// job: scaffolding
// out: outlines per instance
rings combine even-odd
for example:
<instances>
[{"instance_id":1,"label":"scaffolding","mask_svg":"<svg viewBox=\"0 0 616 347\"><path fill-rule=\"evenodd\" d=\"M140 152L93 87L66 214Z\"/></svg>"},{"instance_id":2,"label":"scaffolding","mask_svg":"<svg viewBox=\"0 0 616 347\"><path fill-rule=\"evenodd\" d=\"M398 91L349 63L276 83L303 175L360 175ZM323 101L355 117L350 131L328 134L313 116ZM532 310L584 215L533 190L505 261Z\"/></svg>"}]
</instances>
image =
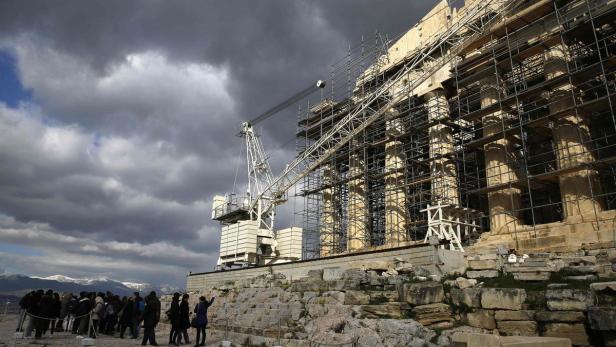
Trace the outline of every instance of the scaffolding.
<instances>
[{"instance_id":1,"label":"scaffolding","mask_svg":"<svg viewBox=\"0 0 616 347\"><path fill-rule=\"evenodd\" d=\"M402 41L404 37L389 39L377 33L373 40L362 40L359 45L349 48L347 56L332 66L327 92L299 109L297 140L298 157L326 135L360 103L385 85L390 89L374 109L384 106L396 96L396 103L355 133L352 140L337 148L334 154L317 163L321 151L310 158L316 166L300 183L304 203L300 212L304 233L304 260L374 247L393 247L426 241L430 234L448 240L452 249L463 250L477 242L500 242L508 237L515 241L553 237L550 242L564 242L564 230L574 225L590 228L598 241L610 239L603 234L614 232L616 199L616 123L614 109L616 86L616 2L604 0L537 1L503 1L478 17L469 29L481 34L459 46L455 36L416 68L405 73L407 83L429 71L434 74L424 84L407 88L403 84L388 84L418 50L393 57L392 43ZM466 0L467 5L458 9L443 5L429 15L440 16L450 27L478 2ZM460 47L442 70L431 68L438 60L452 53L447 47ZM490 22L498 13L499 6L516 6L505 19Z\"/></svg>"}]
</instances>

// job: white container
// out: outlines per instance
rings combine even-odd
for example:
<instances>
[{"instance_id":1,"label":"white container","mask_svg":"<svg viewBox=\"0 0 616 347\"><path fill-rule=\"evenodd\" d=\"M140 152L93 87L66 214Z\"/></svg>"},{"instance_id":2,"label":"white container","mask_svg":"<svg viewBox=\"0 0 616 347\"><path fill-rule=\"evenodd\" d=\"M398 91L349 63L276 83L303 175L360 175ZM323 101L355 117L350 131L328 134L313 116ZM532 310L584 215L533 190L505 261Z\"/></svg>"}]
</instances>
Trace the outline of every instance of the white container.
<instances>
[{"instance_id":1,"label":"white container","mask_svg":"<svg viewBox=\"0 0 616 347\"><path fill-rule=\"evenodd\" d=\"M84 346L94 346L94 339L87 337L89 338L83 338L81 341L81 345Z\"/></svg>"},{"instance_id":2,"label":"white container","mask_svg":"<svg viewBox=\"0 0 616 347\"><path fill-rule=\"evenodd\" d=\"M231 347L231 341L222 341L221 343L222 347Z\"/></svg>"},{"instance_id":3,"label":"white container","mask_svg":"<svg viewBox=\"0 0 616 347\"><path fill-rule=\"evenodd\" d=\"M23 339L24 337L24 333L22 332L15 332L14 337L16 339Z\"/></svg>"}]
</instances>

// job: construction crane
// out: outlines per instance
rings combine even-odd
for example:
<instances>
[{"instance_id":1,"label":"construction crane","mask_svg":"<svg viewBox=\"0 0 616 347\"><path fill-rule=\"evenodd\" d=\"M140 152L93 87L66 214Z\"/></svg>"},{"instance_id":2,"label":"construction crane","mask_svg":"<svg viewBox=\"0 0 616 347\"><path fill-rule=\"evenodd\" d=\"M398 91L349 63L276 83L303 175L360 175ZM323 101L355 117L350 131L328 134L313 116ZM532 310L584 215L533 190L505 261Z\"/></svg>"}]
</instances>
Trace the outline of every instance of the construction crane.
<instances>
[{"instance_id":1,"label":"construction crane","mask_svg":"<svg viewBox=\"0 0 616 347\"><path fill-rule=\"evenodd\" d=\"M285 201L284 197L289 189L311 172L316 169L360 133L405 98L432 75L454 59L473 48L471 43L489 39L492 25L507 15L518 1L506 0L486 0L477 2L458 15L457 20L402 63L401 67L384 82L370 93L362 97L357 97L353 100L354 105L346 115L329 129L325 134L307 148L288 164L280 175L273 177L260 141L252 129L254 123L264 120L309 94L310 90L314 91L314 87L308 88L249 122L243 123L241 133L246 139L246 146L252 153L249 159L249 180L253 180L246 198L239 205L227 197L215 197L214 204L213 219L229 224L245 221L252 221L258 223L258 229L266 231L259 237L272 239L271 246L276 247L276 236L273 229L276 206ZM315 87L324 87L324 82L319 81ZM225 253L221 240L221 255Z\"/></svg>"},{"instance_id":2,"label":"construction crane","mask_svg":"<svg viewBox=\"0 0 616 347\"><path fill-rule=\"evenodd\" d=\"M239 232L239 222L244 221L256 222L244 225L256 228L256 243L258 255L270 255L276 253L276 237L274 229L276 206L281 203L280 196L275 199L262 193L273 183L273 175L260 136L254 131L254 126L285 109L296 102L325 87L326 81L318 80L316 84L312 84L284 101L247 122L242 122L239 136L243 137L246 155L247 171L247 187L245 196L236 198L233 194L228 194L224 197L215 197L213 209L212 218L228 225L238 224L238 234ZM242 256L247 262L248 252L234 252L236 253L247 253ZM236 256L230 263L237 262ZM252 248L252 242L247 247ZM221 259L219 266L224 263Z\"/></svg>"}]
</instances>

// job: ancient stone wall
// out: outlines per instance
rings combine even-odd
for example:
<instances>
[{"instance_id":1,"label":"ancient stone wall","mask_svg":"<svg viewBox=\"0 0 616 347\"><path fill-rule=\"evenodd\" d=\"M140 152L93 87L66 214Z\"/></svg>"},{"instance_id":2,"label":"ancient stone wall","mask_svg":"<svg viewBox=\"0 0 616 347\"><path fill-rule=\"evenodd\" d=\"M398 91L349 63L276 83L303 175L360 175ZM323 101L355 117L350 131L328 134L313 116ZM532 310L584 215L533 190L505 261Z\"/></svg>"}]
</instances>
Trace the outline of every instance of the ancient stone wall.
<instances>
[{"instance_id":1,"label":"ancient stone wall","mask_svg":"<svg viewBox=\"0 0 616 347\"><path fill-rule=\"evenodd\" d=\"M562 337L566 340L548 340L557 345L568 339L576 346L601 345L616 345L616 286L615 277L616 249L600 249L575 253L537 254L516 257L516 261L509 261L509 255L486 254L466 257L467 268L457 273L442 276L427 268L404 261L366 263L363 269L348 269L333 267L310 271L304 278L291 280L280 274L267 274L226 284L225 288L208 290L193 296L204 295L218 297L210 311L210 327L213 334L231 340L236 344L300 346L320 345L325 346L422 346L462 344L471 346L471 334L482 333L495 337L499 345L506 345L506 336Z\"/></svg>"}]
</instances>

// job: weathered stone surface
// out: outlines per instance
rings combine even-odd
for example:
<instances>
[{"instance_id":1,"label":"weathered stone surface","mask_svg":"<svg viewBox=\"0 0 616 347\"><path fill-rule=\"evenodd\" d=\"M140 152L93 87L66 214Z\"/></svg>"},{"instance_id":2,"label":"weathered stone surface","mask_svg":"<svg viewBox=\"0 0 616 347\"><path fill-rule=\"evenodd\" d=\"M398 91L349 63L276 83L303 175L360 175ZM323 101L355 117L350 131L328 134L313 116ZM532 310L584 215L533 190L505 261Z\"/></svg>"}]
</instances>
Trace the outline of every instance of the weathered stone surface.
<instances>
[{"instance_id":1,"label":"weathered stone surface","mask_svg":"<svg viewBox=\"0 0 616 347\"><path fill-rule=\"evenodd\" d=\"M592 297L588 290L568 289L557 289L555 290L547 290L545 295L547 302L547 306L550 311L585 311L592 303Z\"/></svg>"},{"instance_id":2,"label":"weathered stone surface","mask_svg":"<svg viewBox=\"0 0 616 347\"><path fill-rule=\"evenodd\" d=\"M498 271L496 270L480 270L476 271L474 270L470 270L466 272L466 276L469 278L473 279L488 278L493 278L498 277Z\"/></svg>"},{"instance_id":3,"label":"weathered stone surface","mask_svg":"<svg viewBox=\"0 0 616 347\"><path fill-rule=\"evenodd\" d=\"M525 310L513 311L505 310L503 311L499 310L495 312L495 319L498 321L502 321L506 320L513 321L530 321L535 319L535 311L529 310Z\"/></svg>"},{"instance_id":4,"label":"weathered stone surface","mask_svg":"<svg viewBox=\"0 0 616 347\"><path fill-rule=\"evenodd\" d=\"M466 318L467 316L467 321L469 326L476 327L485 329L489 329L491 330L496 328L495 314L493 310L486 310L481 309L471 312L467 313Z\"/></svg>"},{"instance_id":5,"label":"weathered stone surface","mask_svg":"<svg viewBox=\"0 0 616 347\"><path fill-rule=\"evenodd\" d=\"M547 323L544 327L543 336L558 337L570 338L574 345L581 345L585 346L589 344L588 337L585 330L584 325L580 323L568 324L570 323Z\"/></svg>"},{"instance_id":6,"label":"weathered stone surface","mask_svg":"<svg viewBox=\"0 0 616 347\"><path fill-rule=\"evenodd\" d=\"M341 304L344 304L345 300L345 293L340 291L327 291L322 294L323 297L330 297L334 299L336 301Z\"/></svg>"},{"instance_id":7,"label":"weathered stone surface","mask_svg":"<svg viewBox=\"0 0 616 347\"><path fill-rule=\"evenodd\" d=\"M473 270L495 270L498 268L498 264L496 260L490 259L486 259L482 260L469 260L468 263L469 267Z\"/></svg>"},{"instance_id":8,"label":"weathered stone surface","mask_svg":"<svg viewBox=\"0 0 616 347\"><path fill-rule=\"evenodd\" d=\"M344 304L347 305L365 305L369 304L370 300L370 295L364 292L360 291L352 290L350 290L345 292L345 299Z\"/></svg>"},{"instance_id":9,"label":"weathered stone surface","mask_svg":"<svg viewBox=\"0 0 616 347\"><path fill-rule=\"evenodd\" d=\"M588 310L588 319L591 326L593 330L605 331L612 330L616 330L616 308L596 307L590 307Z\"/></svg>"},{"instance_id":10,"label":"weathered stone surface","mask_svg":"<svg viewBox=\"0 0 616 347\"><path fill-rule=\"evenodd\" d=\"M425 305L433 303L441 302L444 298L444 292L442 284L437 282L424 282L418 283L405 284L403 292L404 292L404 297L408 303L415 306L420 305Z\"/></svg>"},{"instance_id":11,"label":"weathered stone surface","mask_svg":"<svg viewBox=\"0 0 616 347\"><path fill-rule=\"evenodd\" d=\"M370 303L372 303L377 304L387 302L397 302L399 299L399 293L396 291L385 290L381 291L371 291L368 293L370 297Z\"/></svg>"},{"instance_id":12,"label":"weathered stone surface","mask_svg":"<svg viewBox=\"0 0 616 347\"><path fill-rule=\"evenodd\" d=\"M411 263L403 262L405 263L401 263L396 266L395 269L398 273L399 274L413 274L415 269L415 268Z\"/></svg>"},{"instance_id":13,"label":"weathered stone surface","mask_svg":"<svg viewBox=\"0 0 616 347\"><path fill-rule=\"evenodd\" d=\"M609 289L610 290L616 292L616 281L611 281L609 282L605 282L591 283L590 285L590 289L594 291L601 291Z\"/></svg>"},{"instance_id":14,"label":"weathered stone surface","mask_svg":"<svg viewBox=\"0 0 616 347\"><path fill-rule=\"evenodd\" d=\"M440 322L447 321L451 320L451 313L449 305L442 303L435 303L431 304L413 307L413 313L415 318L420 324L424 325L428 325Z\"/></svg>"},{"instance_id":15,"label":"weathered stone surface","mask_svg":"<svg viewBox=\"0 0 616 347\"><path fill-rule=\"evenodd\" d=\"M339 267L331 267L327 268L323 268L323 280L328 281L335 281L341 279L346 270L343 269Z\"/></svg>"},{"instance_id":16,"label":"weathered stone surface","mask_svg":"<svg viewBox=\"0 0 616 347\"><path fill-rule=\"evenodd\" d=\"M522 281L546 281L550 279L551 272L517 272L513 274L514 278L514 279Z\"/></svg>"},{"instance_id":17,"label":"weathered stone surface","mask_svg":"<svg viewBox=\"0 0 616 347\"><path fill-rule=\"evenodd\" d=\"M389 318L398 319L402 318L402 314L401 309L399 303L389 303L381 305L362 305L362 318Z\"/></svg>"},{"instance_id":18,"label":"weathered stone surface","mask_svg":"<svg viewBox=\"0 0 616 347\"><path fill-rule=\"evenodd\" d=\"M409 319L405 320L383 319L376 322L376 329L383 340L381 344L373 345L371 346L376 346L380 345L385 346L425 346L421 343L426 343L436 336L436 333L431 330L424 327L416 321Z\"/></svg>"},{"instance_id":19,"label":"weathered stone surface","mask_svg":"<svg viewBox=\"0 0 616 347\"><path fill-rule=\"evenodd\" d=\"M570 340L566 338L546 337L522 336L506 336L500 338L500 346L505 347L571 347L572 345Z\"/></svg>"},{"instance_id":20,"label":"weathered stone surface","mask_svg":"<svg viewBox=\"0 0 616 347\"><path fill-rule=\"evenodd\" d=\"M568 280L579 281L593 281L597 280L597 275L591 274L587 274L585 275L580 275L570 276L566 276L567 281Z\"/></svg>"},{"instance_id":21,"label":"weathered stone surface","mask_svg":"<svg viewBox=\"0 0 616 347\"><path fill-rule=\"evenodd\" d=\"M541 322L582 322L585 318L583 312L571 311L540 311L535 314L535 320Z\"/></svg>"},{"instance_id":22,"label":"weathered stone surface","mask_svg":"<svg viewBox=\"0 0 616 347\"><path fill-rule=\"evenodd\" d=\"M474 287L477 283L477 280L475 279L468 279L463 277L459 277L455 280L455 284L458 288L463 289Z\"/></svg>"},{"instance_id":23,"label":"weathered stone surface","mask_svg":"<svg viewBox=\"0 0 616 347\"><path fill-rule=\"evenodd\" d=\"M537 336L537 323L533 321L497 321L497 327L500 333L504 335L508 335L525 336Z\"/></svg>"},{"instance_id":24,"label":"weathered stone surface","mask_svg":"<svg viewBox=\"0 0 616 347\"><path fill-rule=\"evenodd\" d=\"M483 288L481 296L481 304L482 308L488 308L512 310L521 310L526 297L526 291L523 289L497 288Z\"/></svg>"},{"instance_id":25,"label":"weathered stone surface","mask_svg":"<svg viewBox=\"0 0 616 347\"><path fill-rule=\"evenodd\" d=\"M453 304L457 306L465 306L473 308L477 308L481 307L481 288L470 288L464 289L452 288L450 292L451 299Z\"/></svg>"}]
</instances>

